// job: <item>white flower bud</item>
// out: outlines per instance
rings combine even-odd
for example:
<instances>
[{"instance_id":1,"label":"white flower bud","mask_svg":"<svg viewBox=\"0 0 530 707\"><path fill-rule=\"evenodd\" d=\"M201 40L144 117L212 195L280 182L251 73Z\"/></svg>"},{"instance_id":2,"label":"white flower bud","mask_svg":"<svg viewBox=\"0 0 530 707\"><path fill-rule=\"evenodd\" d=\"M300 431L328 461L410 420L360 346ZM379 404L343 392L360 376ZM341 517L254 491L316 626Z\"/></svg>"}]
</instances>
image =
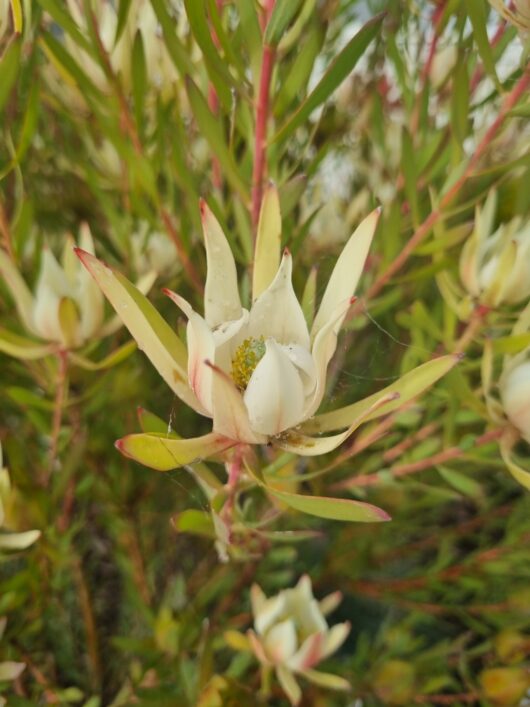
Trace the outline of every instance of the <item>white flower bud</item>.
<instances>
[{"instance_id":1,"label":"white flower bud","mask_svg":"<svg viewBox=\"0 0 530 707\"><path fill-rule=\"evenodd\" d=\"M473 232L463 248L460 260L460 271L461 281L471 296L477 299L480 304L490 307L497 307L502 304L516 304L530 297L530 222L523 226L521 218L517 217L502 225L492 234L496 202L496 196L493 191L488 197L483 208L477 207L475 227Z\"/></svg>"},{"instance_id":2,"label":"white flower bud","mask_svg":"<svg viewBox=\"0 0 530 707\"><path fill-rule=\"evenodd\" d=\"M33 332L46 341L61 343L65 348L78 348L91 339L101 326L104 312L104 301L101 291L73 253L74 240L70 238L66 242L61 266L48 248L43 251L41 267L35 293L32 328ZM93 242L88 226L84 225L81 230L80 245L89 252L94 252Z\"/></svg>"},{"instance_id":3,"label":"white flower bud","mask_svg":"<svg viewBox=\"0 0 530 707\"><path fill-rule=\"evenodd\" d=\"M429 77L433 88L437 89L446 81L457 62L458 56L458 51L457 46L451 44L436 52L430 68Z\"/></svg>"},{"instance_id":4,"label":"white flower bud","mask_svg":"<svg viewBox=\"0 0 530 707\"><path fill-rule=\"evenodd\" d=\"M524 360L510 367L504 372L500 382L500 386L501 398L505 412L511 423L518 429L525 440L530 443L530 360Z\"/></svg>"}]
</instances>

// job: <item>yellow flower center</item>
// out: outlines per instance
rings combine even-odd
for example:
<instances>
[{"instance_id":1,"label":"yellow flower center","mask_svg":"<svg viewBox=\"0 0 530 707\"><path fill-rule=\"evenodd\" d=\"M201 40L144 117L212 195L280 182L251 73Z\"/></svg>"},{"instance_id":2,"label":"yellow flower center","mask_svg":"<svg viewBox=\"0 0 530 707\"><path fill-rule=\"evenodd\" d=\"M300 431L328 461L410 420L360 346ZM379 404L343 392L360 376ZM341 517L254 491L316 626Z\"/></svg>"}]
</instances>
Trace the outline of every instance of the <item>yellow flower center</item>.
<instances>
[{"instance_id":1,"label":"yellow flower center","mask_svg":"<svg viewBox=\"0 0 530 707\"><path fill-rule=\"evenodd\" d=\"M231 374L236 386L242 390L245 390L254 371L257 365L265 353L266 348L263 335L258 339L251 337L247 338L243 342L237 349L232 360L232 367Z\"/></svg>"}]
</instances>

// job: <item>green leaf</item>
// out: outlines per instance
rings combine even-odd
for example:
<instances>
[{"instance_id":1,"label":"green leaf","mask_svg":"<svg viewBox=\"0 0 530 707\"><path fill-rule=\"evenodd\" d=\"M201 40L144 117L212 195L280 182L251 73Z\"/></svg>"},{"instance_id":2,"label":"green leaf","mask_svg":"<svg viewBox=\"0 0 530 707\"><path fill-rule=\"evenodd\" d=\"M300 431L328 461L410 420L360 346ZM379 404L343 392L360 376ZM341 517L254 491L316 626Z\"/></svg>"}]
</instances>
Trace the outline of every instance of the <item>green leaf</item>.
<instances>
[{"instance_id":1,"label":"green leaf","mask_svg":"<svg viewBox=\"0 0 530 707\"><path fill-rule=\"evenodd\" d=\"M382 390L360 401L334 411L318 415L305 423L303 427L304 431L310 434L338 429L348 426L350 422L386 393L396 392L400 395L399 399L389 403L380 409L374 411L367 415L366 420L374 419L382 415L390 413L417 396L450 371L461 359L460 355L452 354L434 359L416 368Z\"/></svg>"},{"instance_id":2,"label":"green leaf","mask_svg":"<svg viewBox=\"0 0 530 707\"><path fill-rule=\"evenodd\" d=\"M465 7L471 23L475 40L484 68L493 80L500 94L503 90L496 73L495 62L492 53L492 48L487 34L488 20L486 8L486 3L482 0L467 0Z\"/></svg>"},{"instance_id":3,"label":"green leaf","mask_svg":"<svg viewBox=\"0 0 530 707\"><path fill-rule=\"evenodd\" d=\"M0 111L2 110L9 96L18 74L21 52L22 42L21 38L15 37L8 45L3 54L0 60Z\"/></svg>"},{"instance_id":4,"label":"green leaf","mask_svg":"<svg viewBox=\"0 0 530 707\"><path fill-rule=\"evenodd\" d=\"M0 328L0 351L19 359L24 360L36 360L52 354L56 352L58 348L57 344L51 343L39 343L15 334L3 328Z\"/></svg>"},{"instance_id":5,"label":"green leaf","mask_svg":"<svg viewBox=\"0 0 530 707\"><path fill-rule=\"evenodd\" d=\"M437 469L440 474L445 481L456 490L461 493L472 498L482 497L483 491L481 485L464 474L444 466L439 465Z\"/></svg>"},{"instance_id":6,"label":"green leaf","mask_svg":"<svg viewBox=\"0 0 530 707\"><path fill-rule=\"evenodd\" d=\"M181 439L171 434L153 433L139 433L129 435L118 440L115 445L123 455L148 467L160 471L167 471L191 464L199 460L221 452L233 446L236 442L216 433L210 433L200 437L188 439Z\"/></svg>"},{"instance_id":7,"label":"green leaf","mask_svg":"<svg viewBox=\"0 0 530 707\"><path fill-rule=\"evenodd\" d=\"M508 469L517 482L530 491L530 470L525 469L518 464L513 458L512 451L514 440L507 435L502 438L499 445L502 458Z\"/></svg>"},{"instance_id":8,"label":"green leaf","mask_svg":"<svg viewBox=\"0 0 530 707\"><path fill-rule=\"evenodd\" d=\"M275 3L274 8L266 29L264 39L264 44L275 47L280 41L284 32L298 11L301 4L301 0L279 0Z\"/></svg>"},{"instance_id":9,"label":"green leaf","mask_svg":"<svg viewBox=\"0 0 530 707\"><path fill-rule=\"evenodd\" d=\"M120 39L126 26L132 2L132 0L121 0L117 5L117 23L115 36L114 41L114 45L116 45Z\"/></svg>"},{"instance_id":10,"label":"green leaf","mask_svg":"<svg viewBox=\"0 0 530 707\"><path fill-rule=\"evenodd\" d=\"M137 343L139 348L145 353L153 365L172 390L185 402L196 411L203 410L188 385L187 378L187 352L185 346L168 324L164 320L147 298L123 276L96 259L94 256L79 249L75 249L78 256L95 280Z\"/></svg>"},{"instance_id":11,"label":"green leaf","mask_svg":"<svg viewBox=\"0 0 530 707\"><path fill-rule=\"evenodd\" d=\"M469 87L469 80L466 62L461 61L457 65L453 74L453 87L451 105L451 123L454 139L461 149L462 144L467 136L469 125L469 104L470 100Z\"/></svg>"},{"instance_id":12,"label":"green leaf","mask_svg":"<svg viewBox=\"0 0 530 707\"><path fill-rule=\"evenodd\" d=\"M163 419L139 406L137 409L137 414L142 431L148 433L157 433L164 434L169 432L170 430L167 423Z\"/></svg>"},{"instance_id":13,"label":"green leaf","mask_svg":"<svg viewBox=\"0 0 530 707\"><path fill-rule=\"evenodd\" d=\"M378 32L384 17L384 13L378 15L368 22L364 26L337 55L313 91L306 98L273 138L274 142L283 141L289 137L310 115L313 111L325 101L350 73L359 59Z\"/></svg>"},{"instance_id":14,"label":"green leaf","mask_svg":"<svg viewBox=\"0 0 530 707\"><path fill-rule=\"evenodd\" d=\"M130 341L120 347L113 352L97 362L94 362L81 355L73 353L70 354L70 359L73 363L86 370L95 371L104 370L112 367L120 363L131 355L136 350L136 342Z\"/></svg>"},{"instance_id":15,"label":"green leaf","mask_svg":"<svg viewBox=\"0 0 530 707\"><path fill-rule=\"evenodd\" d=\"M420 221L420 217L418 203L418 189L417 185L418 179L418 172L416 164L415 152L412 138L406 127L402 128L402 145L401 166L405 183L405 190L410 209L414 227L417 228Z\"/></svg>"},{"instance_id":16,"label":"green leaf","mask_svg":"<svg viewBox=\"0 0 530 707\"><path fill-rule=\"evenodd\" d=\"M208 513L194 509L188 509L171 518L171 522L174 528L178 532L183 532L210 538L216 538L215 529L211 517Z\"/></svg>"},{"instance_id":17,"label":"green leaf","mask_svg":"<svg viewBox=\"0 0 530 707\"><path fill-rule=\"evenodd\" d=\"M224 174L234 189L238 192L245 204L249 197L247 188L239 173L238 169L223 132L222 122L215 116L211 112L203 95L191 78L186 77L186 86L191 108L201 132L210 145L213 152L219 160Z\"/></svg>"},{"instance_id":18,"label":"green leaf","mask_svg":"<svg viewBox=\"0 0 530 707\"><path fill-rule=\"evenodd\" d=\"M143 135L144 129L144 114L145 96L147 92L148 85L146 61L142 33L138 30L134 39L132 54L132 93L135 119L140 135Z\"/></svg>"},{"instance_id":19,"label":"green leaf","mask_svg":"<svg viewBox=\"0 0 530 707\"><path fill-rule=\"evenodd\" d=\"M196 41L203 53L208 74L222 103L230 109L232 100L230 88L235 86L234 80L227 69L225 61L220 55L212 40L210 28L207 19L206 0L184 0L187 18Z\"/></svg>"},{"instance_id":20,"label":"green leaf","mask_svg":"<svg viewBox=\"0 0 530 707\"><path fill-rule=\"evenodd\" d=\"M256 482L260 486L269 494L279 499L292 508L307 514L332 520L355 522L380 522L390 520L390 516L383 510L371 504L353 500L297 494L278 490L267 485L246 465L248 472Z\"/></svg>"},{"instance_id":21,"label":"green leaf","mask_svg":"<svg viewBox=\"0 0 530 707\"><path fill-rule=\"evenodd\" d=\"M23 15L22 8L20 0L11 0L11 8L13 17L13 21L14 29L17 34L21 34L23 27Z\"/></svg>"}]
</instances>

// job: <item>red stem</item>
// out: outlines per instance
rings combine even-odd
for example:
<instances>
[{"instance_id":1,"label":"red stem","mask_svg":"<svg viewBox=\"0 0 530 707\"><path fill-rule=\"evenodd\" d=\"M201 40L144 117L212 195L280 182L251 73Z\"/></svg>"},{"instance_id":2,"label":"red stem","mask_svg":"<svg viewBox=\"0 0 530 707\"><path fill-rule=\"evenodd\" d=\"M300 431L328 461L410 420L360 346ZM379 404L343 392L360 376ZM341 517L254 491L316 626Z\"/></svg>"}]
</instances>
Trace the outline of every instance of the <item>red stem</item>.
<instances>
[{"instance_id":1,"label":"red stem","mask_svg":"<svg viewBox=\"0 0 530 707\"><path fill-rule=\"evenodd\" d=\"M462 188L472 174L478 162L492 141L507 115L517 103L530 85L530 66L525 71L511 92L507 95L495 120L489 128L469 160L465 171L441 199L438 207L432 211L422 224L418 228L395 259L377 279L367 291L365 298L367 300L376 296L393 276L401 269L417 246L427 237L433 227L443 217L443 211L455 198L460 192ZM354 306L350 312L350 318L358 308Z\"/></svg>"},{"instance_id":2,"label":"red stem","mask_svg":"<svg viewBox=\"0 0 530 707\"><path fill-rule=\"evenodd\" d=\"M252 224L255 232L258 222L262 199L266 164L266 150L267 124L269 112L269 95L270 85L275 56L275 48L269 45L263 45L263 52L256 110L256 118L255 139L253 172L252 176L251 211ZM265 30L275 5L275 0L267 0L264 9L264 30Z\"/></svg>"},{"instance_id":3,"label":"red stem","mask_svg":"<svg viewBox=\"0 0 530 707\"><path fill-rule=\"evenodd\" d=\"M389 471L392 477L395 478L419 472L432 467L438 464L445 463L453 459L461 457L468 452L457 445L449 448L429 457L413 462L393 466ZM381 480L380 475L377 473L371 474L360 475L335 484L332 488L335 490L349 488L371 486L378 484ZM473 449L487 444L499 438L504 433L504 428L496 428L483 434L474 441Z\"/></svg>"}]
</instances>

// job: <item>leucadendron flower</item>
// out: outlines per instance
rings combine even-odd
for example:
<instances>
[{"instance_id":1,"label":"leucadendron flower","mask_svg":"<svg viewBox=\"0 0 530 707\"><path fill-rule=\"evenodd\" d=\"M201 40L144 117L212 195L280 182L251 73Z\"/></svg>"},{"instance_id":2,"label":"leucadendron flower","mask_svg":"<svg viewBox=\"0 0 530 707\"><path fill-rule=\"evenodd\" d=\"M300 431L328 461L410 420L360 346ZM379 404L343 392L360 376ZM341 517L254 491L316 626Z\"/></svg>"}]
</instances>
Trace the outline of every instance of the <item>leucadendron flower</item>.
<instances>
[{"instance_id":1,"label":"leucadendron flower","mask_svg":"<svg viewBox=\"0 0 530 707\"><path fill-rule=\"evenodd\" d=\"M248 310L242 303L239 292L236 265L229 244L216 218L203 201L201 207L207 262L203 317L179 294L165 291L188 318L187 348L146 299L122 276L88 254L78 250L78 254L145 353L174 392L198 413L213 418L213 433L189 440L153 433L130 435L118 441L117 446L123 454L158 470L168 470L217 453L239 444L271 444L283 450L309 456L330 452L344 442L363 421L395 409L404 401L416 395L448 371L459 358L451 356L431 361L379 393L332 413L315 417L325 392L327 367L336 349L339 330L351 304L378 221L379 211L374 211L364 219L346 244L334 268L315 316L309 327L292 285L292 256L288 250L281 251L281 223L278 193L272 186L265 194L258 232L254 263L251 304ZM314 434L345 428L341 433L319 437Z\"/></svg>"},{"instance_id":2,"label":"leucadendron flower","mask_svg":"<svg viewBox=\"0 0 530 707\"><path fill-rule=\"evenodd\" d=\"M39 530L31 530L20 532L15 532L6 526L11 524L8 519L8 514L13 498L13 493L7 468L3 467L2 454L2 448L0 444L0 553L5 550L21 550L25 549L31 545L39 538L41 534Z\"/></svg>"},{"instance_id":3,"label":"leucadendron flower","mask_svg":"<svg viewBox=\"0 0 530 707\"><path fill-rule=\"evenodd\" d=\"M254 619L254 629L247 632L250 645L257 658L264 667L273 669L291 704L298 705L303 694L295 676L300 676L320 686L346 691L350 686L346 680L335 675L313 670L317 665L337 650L345 640L350 630L350 622L344 622L329 628L325 616L337 606L341 599L340 593L335 593L318 602L313 595L310 577L304 574L294 588L283 590L273 597L267 598L259 586L254 584L251 590L251 602Z\"/></svg>"},{"instance_id":4,"label":"leucadendron flower","mask_svg":"<svg viewBox=\"0 0 530 707\"><path fill-rule=\"evenodd\" d=\"M24 359L35 359L59 351L74 351L117 330L122 322L117 318L104 322L104 298L100 289L77 259L74 252L75 241L69 234L65 240L61 261L57 260L51 249L46 245L42 251L40 268L33 294L26 284L15 264L6 251L0 250L0 275L11 293L21 322L28 333L43 343L36 343L3 329L0 330L0 351ZM82 224L78 243L89 253L94 253L94 244L88 224ZM152 271L139 280L138 286L145 292L150 288L156 277L156 273ZM83 360L77 356L78 363L82 364Z\"/></svg>"},{"instance_id":5,"label":"leucadendron flower","mask_svg":"<svg viewBox=\"0 0 530 707\"><path fill-rule=\"evenodd\" d=\"M495 308L503 304L517 304L527 299L530 295L530 222L524 223L521 218L517 217L493 230L497 199L495 191L490 193L483 207L477 206L474 230L464 246L460 260L460 275L463 285L471 296L482 305Z\"/></svg>"},{"instance_id":6,"label":"leucadendron flower","mask_svg":"<svg viewBox=\"0 0 530 707\"><path fill-rule=\"evenodd\" d=\"M102 324L104 311L104 299L99 289L80 265L73 252L74 240L69 235L65 242L61 265L56 259L49 247L45 246L42 252L40 271L37 280L34 295L32 295L7 253L0 251L0 271L12 293L21 320L29 332L39 339L58 344L64 349L78 348L93 337ZM81 229L79 243L89 252L94 253L94 245L88 225L84 225Z\"/></svg>"}]
</instances>

